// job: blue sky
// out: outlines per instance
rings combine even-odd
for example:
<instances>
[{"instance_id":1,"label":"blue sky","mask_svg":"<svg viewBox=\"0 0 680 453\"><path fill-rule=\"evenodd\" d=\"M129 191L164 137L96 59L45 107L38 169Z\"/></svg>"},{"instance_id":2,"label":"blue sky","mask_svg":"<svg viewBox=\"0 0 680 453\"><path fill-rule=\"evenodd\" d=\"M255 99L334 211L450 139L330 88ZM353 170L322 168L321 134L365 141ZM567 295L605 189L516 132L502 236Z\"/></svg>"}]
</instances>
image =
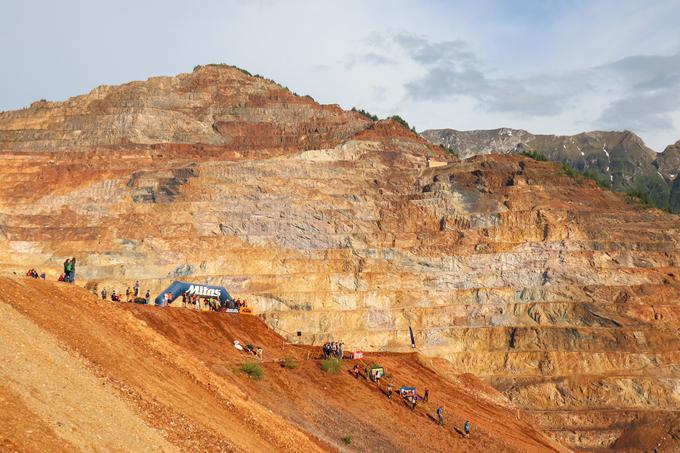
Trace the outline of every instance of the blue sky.
<instances>
[{"instance_id":1,"label":"blue sky","mask_svg":"<svg viewBox=\"0 0 680 453\"><path fill-rule=\"evenodd\" d=\"M309 94L321 102L360 107L380 116L399 114L420 130L432 128L480 129L502 127L522 128L537 133L569 134L594 129L631 129L657 151L680 139L680 16L680 1L488 1L464 2L442 1L335 1L305 0L199 1L28 1L4 3L0 17L1 110L21 108L40 98L60 101L98 86L190 71L197 64L221 62L233 64L276 80L300 94Z\"/></svg>"}]
</instances>

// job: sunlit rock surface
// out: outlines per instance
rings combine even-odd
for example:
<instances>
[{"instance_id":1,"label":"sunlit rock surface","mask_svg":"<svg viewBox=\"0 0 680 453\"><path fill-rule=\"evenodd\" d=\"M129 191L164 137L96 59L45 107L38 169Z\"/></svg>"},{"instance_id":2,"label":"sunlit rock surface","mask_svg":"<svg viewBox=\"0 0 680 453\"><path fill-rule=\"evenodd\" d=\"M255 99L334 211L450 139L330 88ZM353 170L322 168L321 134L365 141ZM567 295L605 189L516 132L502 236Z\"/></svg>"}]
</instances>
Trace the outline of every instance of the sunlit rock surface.
<instances>
[{"instance_id":1,"label":"sunlit rock surface","mask_svg":"<svg viewBox=\"0 0 680 453\"><path fill-rule=\"evenodd\" d=\"M362 115L291 94L286 88L231 67L207 66L177 77L160 77L116 87L102 87L62 103L37 103L25 110L0 114L0 266L8 272L34 267L56 280L65 257L78 256L77 283L121 291L138 279L155 293L175 279L224 285L237 297L246 298L272 327L292 341L315 344L341 338L353 349L407 351L410 347L408 327L412 326L419 351L449 359L459 371L477 374L533 413L538 425L571 448L630 448L622 435L653 424L663 427L661 435L672 436L680 404L680 223L677 216L629 204L621 195L597 189L591 181L570 178L558 165L515 155L485 155L431 169L427 159L450 160L444 152L393 121L373 122Z\"/></svg>"}]
</instances>

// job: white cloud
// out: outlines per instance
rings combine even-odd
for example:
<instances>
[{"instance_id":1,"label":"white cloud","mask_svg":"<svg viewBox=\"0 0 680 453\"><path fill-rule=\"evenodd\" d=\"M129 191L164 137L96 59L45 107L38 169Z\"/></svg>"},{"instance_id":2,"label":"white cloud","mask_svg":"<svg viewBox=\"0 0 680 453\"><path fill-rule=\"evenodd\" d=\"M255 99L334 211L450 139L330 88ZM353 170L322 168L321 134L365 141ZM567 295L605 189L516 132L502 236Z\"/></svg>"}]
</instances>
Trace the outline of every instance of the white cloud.
<instances>
[{"instance_id":1,"label":"white cloud","mask_svg":"<svg viewBox=\"0 0 680 453\"><path fill-rule=\"evenodd\" d=\"M676 0L641 2L634 0L505 2L501 1L456 2L395 0L320 2L315 0L203 1L160 0L104 2L29 0L5 4L0 19L0 56L2 60L0 109L20 108L39 98L58 100L90 90L93 86L190 71L194 65L215 62L231 63L276 80L301 94L310 94L321 102L361 107L379 115L400 114L420 129L436 127L472 128L519 127L542 133L570 133L601 127L635 130L657 150L680 137L674 62L680 48L677 25L680 21L680 6Z\"/></svg>"}]
</instances>

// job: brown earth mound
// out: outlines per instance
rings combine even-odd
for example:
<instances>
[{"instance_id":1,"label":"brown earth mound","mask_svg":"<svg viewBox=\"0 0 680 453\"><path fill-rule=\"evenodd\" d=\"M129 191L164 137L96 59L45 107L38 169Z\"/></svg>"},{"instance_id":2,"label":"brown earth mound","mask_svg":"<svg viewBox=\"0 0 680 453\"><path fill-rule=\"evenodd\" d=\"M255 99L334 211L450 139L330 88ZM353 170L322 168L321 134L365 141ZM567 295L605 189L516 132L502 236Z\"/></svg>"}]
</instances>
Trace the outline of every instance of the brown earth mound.
<instances>
[{"instance_id":1,"label":"brown earth mound","mask_svg":"<svg viewBox=\"0 0 680 453\"><path fill-rule=\"evenodd\" d=\"M0 358L3 364L0 373L0 445L9 450L24 451L106 450L111 451L216 451L229 450L252 451L305 451L346 449L361 451L565 451L530 425L528 419L499 394L473 378L449 376L449 371L409 354L369 354L366 362L380 362L388 371L387 381L430 388L430 400L413 411L397 398L389 400L375 383L350 376L351 361L346 361L339 375L326 374L319 368L318 349L290 345L253 316L195 312L190 310L103 302L80 288L28 279L1 279L0 284ZM256 382L237 370L249 358L231 345L234 339L264 347L264 379ZM434 423L437 404L445 407L447 424L443 428ZM472 436L466 440L458 431L465 420L472 420ZM297 367L284 369L279 361L287 356Z\"/></svg>"}]
</instances>

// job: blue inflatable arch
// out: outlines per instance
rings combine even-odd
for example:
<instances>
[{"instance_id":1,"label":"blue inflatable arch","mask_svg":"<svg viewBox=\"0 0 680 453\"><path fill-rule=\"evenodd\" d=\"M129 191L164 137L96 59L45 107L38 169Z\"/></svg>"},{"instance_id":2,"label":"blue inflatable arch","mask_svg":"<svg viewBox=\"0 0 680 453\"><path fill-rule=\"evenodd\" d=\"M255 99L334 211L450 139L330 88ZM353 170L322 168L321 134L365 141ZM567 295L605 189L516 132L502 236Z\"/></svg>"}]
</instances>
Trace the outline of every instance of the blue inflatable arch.
<instances>
[{"instance_id":1,"label":"blue inflatable arch","mask_svg":"<svg viewBox=\"0 0 680 453\"><path fill-rule=\"evenodd\" d=\"M183 282L179 281L175 281L155 298L155 305L163 305L165 300L165 295L170 292L172 296L170 303L180 296L185 292L191 295L196 295L204 297L214 297L219 298L221 305L225 305L228 302L233 300L229 293L224 287Z\"/></svg>"}]
</instances>

